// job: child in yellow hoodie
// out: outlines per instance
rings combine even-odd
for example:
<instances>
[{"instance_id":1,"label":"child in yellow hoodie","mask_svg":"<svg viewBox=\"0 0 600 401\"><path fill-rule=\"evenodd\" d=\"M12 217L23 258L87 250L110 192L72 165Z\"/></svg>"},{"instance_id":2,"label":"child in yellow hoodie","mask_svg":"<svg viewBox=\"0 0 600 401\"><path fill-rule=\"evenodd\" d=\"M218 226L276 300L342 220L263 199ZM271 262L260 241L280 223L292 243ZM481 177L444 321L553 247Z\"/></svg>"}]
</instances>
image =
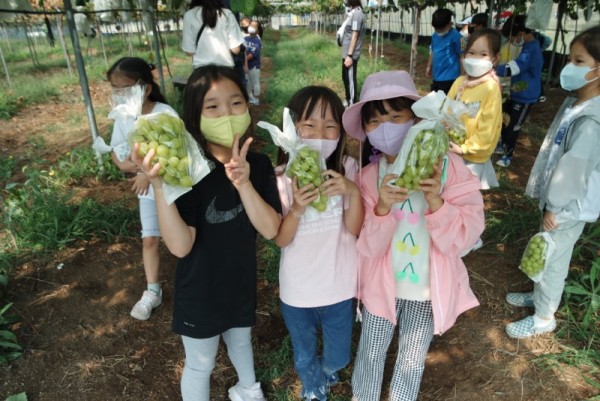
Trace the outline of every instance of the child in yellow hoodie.
<instances>
[{"instance_id":1,"label":"child in yellow hoodie","mask_svg":"<svg viewBox=\"0 0 600 401\"><path fill-rule=\"evenodd\" d=\"M475 176L479 177L483 190L499 186L491 160L491 156L494 152L500 136L502 121L502 101L501 88L492 66L497 62L501 44L501 37L497 31L490 29L477 30L469 37L464 55L463 66L465 73L456 80L448 93L448 98L463 101L472 112L465 114L461 117L466 129L466 138L463 144L450 143L450 151L462 156L467 166Z\"/></svg>"}]
</instances>

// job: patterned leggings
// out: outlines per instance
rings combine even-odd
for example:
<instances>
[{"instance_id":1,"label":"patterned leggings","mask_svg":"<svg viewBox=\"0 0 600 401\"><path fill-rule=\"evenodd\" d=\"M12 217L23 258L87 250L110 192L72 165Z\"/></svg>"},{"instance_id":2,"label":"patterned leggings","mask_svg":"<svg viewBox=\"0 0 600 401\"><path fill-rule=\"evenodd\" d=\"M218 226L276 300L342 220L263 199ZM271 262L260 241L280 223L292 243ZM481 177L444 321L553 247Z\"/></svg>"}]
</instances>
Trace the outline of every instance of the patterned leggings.
<instances>
[{"instance_id":1,"label":"patterned leggings","mask_svg":"<svg viewBox=\"0 0 600 401\"><path fill-rule=\"evenodd\" d=\"M431 301L413 301L396 299L396 312L398 321L399 335L398 353L390 386L390 401L413 401L417 399L428 349L433 337L434 330L433 315ZM370 314L364 307L363 324L352 380L353 394L360 401L380 401L380 397L385 361L389 346L394 333L394 325L386 319Z\"/></svg>"}]
</instances>

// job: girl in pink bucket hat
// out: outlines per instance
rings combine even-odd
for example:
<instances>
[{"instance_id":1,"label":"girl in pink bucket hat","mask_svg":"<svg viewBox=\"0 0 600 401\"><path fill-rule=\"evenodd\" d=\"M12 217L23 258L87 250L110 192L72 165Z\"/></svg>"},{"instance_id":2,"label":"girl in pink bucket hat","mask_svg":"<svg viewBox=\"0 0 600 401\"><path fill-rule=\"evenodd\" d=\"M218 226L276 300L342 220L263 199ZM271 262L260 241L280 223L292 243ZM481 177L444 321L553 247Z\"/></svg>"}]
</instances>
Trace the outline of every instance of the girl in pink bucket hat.
<instances>
[{"instance_id":1,"label":"girl in pink bucket hat","mask_svg":"<svg viewBox=\"0 0 600 401\"><path fill-rule=\"evenodd\" d=\"M388 171L403 146L404 141L416 118L410 106L420 97L409 74L403 71L373 73L365 80L359 102L347 109L342 120L347 133L362 142L368 142L380 151L361 172L359 183L365 209L365 220L357 242L359 257L358 300L363 303L362 328L352 380L354 401L379 401L387 351L397 325L399 331L398 351L389 391L389 400L416 400L425 364L425 358L434 334L442 334L454 324L459 314L479 304L469 285L467 270L459 254L474 243L484 229L483 203L479 181L465 166L461 158L455 154L447 154L435 168L433 177L421 181L418 190L410 191L405 188L387 185L398 177Z\"/></svg>"}]
</instances>

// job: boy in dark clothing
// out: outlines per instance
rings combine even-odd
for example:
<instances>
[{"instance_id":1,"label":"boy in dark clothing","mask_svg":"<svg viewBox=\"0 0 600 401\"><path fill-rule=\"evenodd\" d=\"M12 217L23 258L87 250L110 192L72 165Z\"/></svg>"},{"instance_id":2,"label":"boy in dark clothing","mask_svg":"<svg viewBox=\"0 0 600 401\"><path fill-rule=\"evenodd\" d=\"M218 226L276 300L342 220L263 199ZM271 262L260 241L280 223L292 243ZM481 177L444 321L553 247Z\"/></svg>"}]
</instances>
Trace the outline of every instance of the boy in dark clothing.
<instances>
[{"instance_id":1,"label":"boy in dark clothing","mask_svg":"<svg viewBox=\"0 0 600 401\"><path fill-rule=\"evenodd\" d=\"M503 36L508 37L510 41L521 49L517 58L497 67L496 72L499 77L511 76L510 98L504 104L504 114L508 116L508 120L503 126L501 134L501 142L498 146L496 153L504 154L496 164L502 167L509 167L521 128L530 110L532 104L537 102L541 93L541 76L543 64L543 57L539 42L534 35L534 31L525 26L526 15L512 16L504 23L502 30Z\"/></svg>"}]
</instances>

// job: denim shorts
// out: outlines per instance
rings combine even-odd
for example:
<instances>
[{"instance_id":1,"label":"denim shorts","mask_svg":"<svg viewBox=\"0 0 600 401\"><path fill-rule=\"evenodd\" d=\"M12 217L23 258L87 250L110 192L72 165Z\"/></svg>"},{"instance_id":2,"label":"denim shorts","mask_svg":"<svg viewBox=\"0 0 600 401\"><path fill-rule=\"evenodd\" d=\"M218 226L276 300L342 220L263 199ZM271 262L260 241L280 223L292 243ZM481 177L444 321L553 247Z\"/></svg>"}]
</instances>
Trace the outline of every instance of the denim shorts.
<instances>
[{"instance_id":1,"label":"denim shorts","mask_svg":"<svg viewBox=\"0 0 600 401\"><path fill-rule=\"evenodd\" d=\"M154 199L140 198L139 201L140 219L142 228L141 233L141 238L150 237L161 237L160 233L158 221L157 211Z\"/></svg>"}]
</instances>

